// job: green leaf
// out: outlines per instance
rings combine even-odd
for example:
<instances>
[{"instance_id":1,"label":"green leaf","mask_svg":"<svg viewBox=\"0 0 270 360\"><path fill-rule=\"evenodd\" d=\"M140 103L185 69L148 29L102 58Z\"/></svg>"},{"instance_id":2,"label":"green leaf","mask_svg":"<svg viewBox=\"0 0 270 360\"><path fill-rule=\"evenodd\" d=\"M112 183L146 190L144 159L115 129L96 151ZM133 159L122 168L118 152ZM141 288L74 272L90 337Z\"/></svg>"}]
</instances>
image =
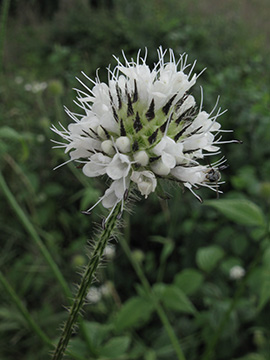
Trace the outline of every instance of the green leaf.
<instances>
[{"instance_id":1,"label":"green leaf","mask_svg":"<svg viewBox=\"0 0 270 360\"><path fill-rule=\"evenodd\" d=\"M126 302L122 307L115 318L114 325L117 331L121 331L130 328L137 328L146 322L147 322L151 315L153 310L152 304L147 300L143 298L137 297L133 297Z\"/></svg>"},{"instance_id":2,"label":"green leaf","mask_svg":"<svg viewBox=\"0 0 270 360\"><path fill-rule=\"evenodd\" d=\"M183 291L179 289L176 285L156 284L155 284L153 288L154 291L162 302L167 308L172 310L177 311L184 313L194 314L196 313L196 309L188 298Z\"/></svg>"},{"instance_id":3,"label":"green leaf","mask_svg":"<svg viewBox=\"0 0 270 360\"><path fill-rule=\"evenodd\" d=\"M119 336L121 337L117 337L113 338L106 343L102 348L99 353L100 356L110 359L117 359L121 356L124 355L128 348L130 344L130 338L127 336Z\"/></svg>"},{"instance_id":4,"label":"green leaf","mask_svg":"<svg viewBox=\"0 0 270 360\"><path fill-rule=\"evenodd\" d=\"M221 199L219 200L210 200L205 202L205 204L213 207L218 210L230 220L242 225L255 226L265 226L265 219L263 214L261 210L257 205L250 201L245 199Z\"/></svg>"},{"instance_id":5,"label":"green leaf","mask_svg":"<svg viewBox=\"0 0 270 360\"><path fill-rule=\"evenodd\" d=\"M84 333L87 338L88 344L90 344L93 349L93 351L96 351L98 347L108 336L112 328L112 326L105 324L96 323L96 322L83 321L84 329Z\"/></svg>"},{"instance_id":6,"label":"green leaf","mask_svg":"<svg viewBox=\"0 0 270 360\"><path fill-rule=\"evenodd\" d=\"M270 298L270 269L264 268L263 268L261 280L261 283L259 295L259 300L258 309L260 310L269 302Z\"/></svg>"},{"instance_id":7,"label":"green leaf","mask_svg":"<svg viewBox=\"0 0 270 360\"><path fill-rule=\"evenodd\" d=\"M178 273L174 278L174 284L187 295L191 295L195 293L200 287L203 282L203 276L198 270L192 269L186 269Z\"/></svg>"},{"instance_id":8,"label":"green leaf","mask_svg":"<svg viewBox=\"0 0 270 360\"><path fill-rule=\"evenodd\" d=\"M243 357L235 359L236 360L266 360L266 358L262 355L255 353L251 353Z\"/></svg>"},{"instance_id":9,"label":"green leaf","mask_svg":"<svg viewBox=\"0 0 270 360\"><path fill-rule=\"evenodd\" d=\"M223 258L225 254L223 249L216 245L215 245L207 247L199 248L196 255L196 262L199 268L204 271L209 272L213 270L216 266L219 261Z\"/></svg>"}]
</instances>

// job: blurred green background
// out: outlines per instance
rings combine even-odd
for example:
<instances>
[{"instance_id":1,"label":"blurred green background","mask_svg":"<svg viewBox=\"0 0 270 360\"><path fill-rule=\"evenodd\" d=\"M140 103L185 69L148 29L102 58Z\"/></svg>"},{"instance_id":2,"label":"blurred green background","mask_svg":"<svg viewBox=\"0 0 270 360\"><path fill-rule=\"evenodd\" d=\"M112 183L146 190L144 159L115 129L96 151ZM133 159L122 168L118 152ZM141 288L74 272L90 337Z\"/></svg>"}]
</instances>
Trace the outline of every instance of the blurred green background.
<instances>
[{"instance_id":1,"label":"blurred green background","mask_svg":"<svg viewBox=\"0 0 270 360\"><path fill-rule=\"evenodd\" d=\"M136 56L138 49L148 48L148 64L153 64L157 59L156 49L161 45L178 53L188 52L190 63L197 59L196 73L207 67L193 91L198 102L200 98L199 84L204 87L204 109L210 113L219 94L221 107L229 111L220 118L223 129L234 129L233 137L243 141L243 145L227 144L222 147L230 167L224 172L223 199L250 199L269 217L270 189L270 76L269 47L270 33L269 20L270 4L268 0L137 0L57 0L1 0L0 47L0 150L1 162L0 215L1 239L0 267L2 272L34 319L51 339L56 340L59 335L59 326L66 318L66 300L38 244L45 244L73 291L79 281L78 268L86 263L86 245L105 212L100 205L90 217L80 213L95 203L106 187L105 182L84 177L74 163L53 171L54 167L69 159L61 150L53 149L50 139L60 140L50 130L50 126L59 122L66 126L70 121L63 109L64 104L72 111L80 112L73 102L76 93L71 88L81 87L75 77L83 78L81 70L94 79L98 67L101 80L107 81L107 65L116 63L111 55L121 56L122 49L128 58ZM270 360L270 244L259 227L236 224L208 206L202 205L188 192L182 193L181 189L169 188L170 201L161 201L154 195L135 204L132 216L126 214L123 232L136 259L166 308L170 321L180 339L188 360L207 359L206 350L218 329L219 333L212 359ZM175 358L170 342L155 313L146 298L135 272L119 243L112 241L113 248L108 250L106 265L100 269L95 287L96 292L89 295L92 305L85 306L85 328L72 341L72 349L83 359L106 359L171 360ZM27 360L48 359L49 348L31 330L9 294L0 283L0 360ZM235 278L231 270L236 264L247 270L259 248L260 252L245 282ZM201 189L199 193L205 199L215 199L215 193ZM236 294L237 298L222 328L220 321L234 300ZM230 132L223 137L227 140L231 138Z\"/></svg>"}]
</instances>

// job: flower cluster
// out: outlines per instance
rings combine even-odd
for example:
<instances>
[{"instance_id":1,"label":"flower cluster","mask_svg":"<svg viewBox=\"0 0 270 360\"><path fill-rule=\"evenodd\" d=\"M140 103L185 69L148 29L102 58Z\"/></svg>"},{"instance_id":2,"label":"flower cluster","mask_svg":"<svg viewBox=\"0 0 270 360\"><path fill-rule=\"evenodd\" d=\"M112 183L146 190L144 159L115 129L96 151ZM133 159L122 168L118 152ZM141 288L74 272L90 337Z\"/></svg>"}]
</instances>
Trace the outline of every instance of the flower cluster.
<instances>
[{"instance_id":1,"label":"flower cluster","mask_svg":"<svg viewBox=\"0 0 270 360\"><path fill-rule=\"evenodd\" d=\"M193 189L203 185L217 191L220 183L220 166L224 163L224 159L210 165L202 165L199 161L208 155L218 154L221 136L217 137L221 130L217 119L222 113L216 104L212 112L208 113L202 109L202 93L200 106L196 105L195 99L189 92L199 75L193 74L195 63L191 65L187 63L187 55L183 54L177 61L172 50L168 51L168 62L164 61L166 52L158 48L158 63L151 70L146 63L146 55L142 58L139 51L136 61L128 61L124 55L124 64L116 57L117 65L113 70L108 69L109 79L107 84L100 82L98 76L94 81L83 74L93 85L92 89L79 80L87 91L77 90L77 104L85 112L81 115L65 110L74 121L66 130L62 125L60 130L53 126L52 130L64 138L65 143L57 142L58 147L64 147L70 156L70 161L78 161L82 163L82 172L89 177L97 177L106 174L111 181L109 187L99 201L105 208L112 209L121 201L123 206L129 188L135 185L140 193L146 197L156 189L159 178L163 178L181 183L200 199Z\"/></svg>"}]
</instances>

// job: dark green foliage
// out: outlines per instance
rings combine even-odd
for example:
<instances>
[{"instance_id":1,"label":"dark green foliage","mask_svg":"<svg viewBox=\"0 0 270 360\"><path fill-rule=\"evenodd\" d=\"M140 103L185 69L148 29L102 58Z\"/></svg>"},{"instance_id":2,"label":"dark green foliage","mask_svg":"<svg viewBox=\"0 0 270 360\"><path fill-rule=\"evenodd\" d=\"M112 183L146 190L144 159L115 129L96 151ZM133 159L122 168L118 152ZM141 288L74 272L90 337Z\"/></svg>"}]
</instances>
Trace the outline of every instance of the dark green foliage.
<instances>
[{"instance_id":1,"label":"dark green foliage","mask_svg":"<svg viewBox=\"0 0 270 360\"><path fill-rule=\"evenodd\" d=\"M89 217L80 213L95 203L106 187L105 182L85 177L73 162L52 172L55 167L69 158L59 149L52 150L51 138L58 140L48 128L59 121L65 126L70 122L63 110L63 104L75 111L72 88L80 86L74 77L82 78L81 69L93 78L98 67L101 80L107 81L106 65L114 62L112 55L120 56L123 49L128 57L136 56L138 49L148 47L148 64L155 63L157 46L172 47L177 53L188 52L191 62L198 58L197 73L207 67L198 82L204 88L204 108L210 112L216 101L217 95L221 95L220 106L229 111L220 118L224 129L233 129L235 133L224 133L224 139L241 139L243 143L222 146L230 167L221 174L226 181L222 188L225 194L217 201L215 192L201 189L199 194L207 201L202 205L189 193L178 187L165 187L165 192L171 195L171 200L161 200L153 195L135 204L132 216L125 214L123 233L149 281L156 296L164 307L188 360L267 360L270 356L270 246L268 237L270 192L270 106L269 83L270 75L269 54L264 37L235 15L239 10L233 0L231 12L217 13L209 0L207 10L196 1L161 0L115 1L30 1L12 2L11 13L7 23L4 57L0 82L0 169L10 189L53 257L73 291L80 278L77 271L87 263L86 246L105 212L100 205ZM84 323L72 340L70 350L85 359L167 360L176 358L172 346L151 303L119 244L115 242L116 254L99 271L96 286L107 290L99 301L86 306ZM64 308L68 303L45 260L7 201L4 193L0 190L1 270L43 331L55 342L59 334L59 325L68 317ZM47 359L49 349L28 327L24 319L0 284L0 360L26 360ZM246 280L232 280L231 270L234 265L242 266L247 272ZM34 83L46 83L43 90L35 92ZM206 352L214 347L213 358ZM199 85L194 94L199 99Z\"/></svg>"}]
</instances>

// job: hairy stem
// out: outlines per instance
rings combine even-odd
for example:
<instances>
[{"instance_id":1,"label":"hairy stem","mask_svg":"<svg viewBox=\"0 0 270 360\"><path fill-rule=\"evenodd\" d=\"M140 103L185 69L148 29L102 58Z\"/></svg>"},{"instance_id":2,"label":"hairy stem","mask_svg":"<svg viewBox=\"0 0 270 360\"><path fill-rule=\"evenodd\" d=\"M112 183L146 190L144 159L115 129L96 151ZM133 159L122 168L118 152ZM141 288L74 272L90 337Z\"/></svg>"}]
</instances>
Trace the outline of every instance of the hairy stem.
<instances>
[{"instance_id":1,"label":"hairy stem","mask_svg":"<svg viewBox=\"0 0 270 360\"><path fill-rule=\"evenodd\" d=\"M120 237L120 242L123 249L131 263L137 275L140 280L143 287L146 292L151 300L162 323L166 331L174 349L178 360L186 360L180 344L174 331L164 310L162 306L159 302L155 295L152 291L152 289L141 267L132 255L131 251L124 238Z\"/></svg>"},{"instance_id":2,"label":"hairy stem","mask_svg":"<svg viewBox=\"0 0 270 360\"><path fill-rule=\"evenodd\" d=\"M59 360L63 358L65 352L71 336L74 330L74 326L76 325L77 319L85 301L85 298L90 285L91 285L94 275L99 264L102 258L105 247L107 244L117 223L117 218L120 211L120 204L118 204L113 212L105 224L104 229L97 240L92 254L88 264L86 268L79 287L78 292L71 307L69 316L67 321L65 325L61 336L53 356L53 360Z\"/></svg>"}]
</instances>

